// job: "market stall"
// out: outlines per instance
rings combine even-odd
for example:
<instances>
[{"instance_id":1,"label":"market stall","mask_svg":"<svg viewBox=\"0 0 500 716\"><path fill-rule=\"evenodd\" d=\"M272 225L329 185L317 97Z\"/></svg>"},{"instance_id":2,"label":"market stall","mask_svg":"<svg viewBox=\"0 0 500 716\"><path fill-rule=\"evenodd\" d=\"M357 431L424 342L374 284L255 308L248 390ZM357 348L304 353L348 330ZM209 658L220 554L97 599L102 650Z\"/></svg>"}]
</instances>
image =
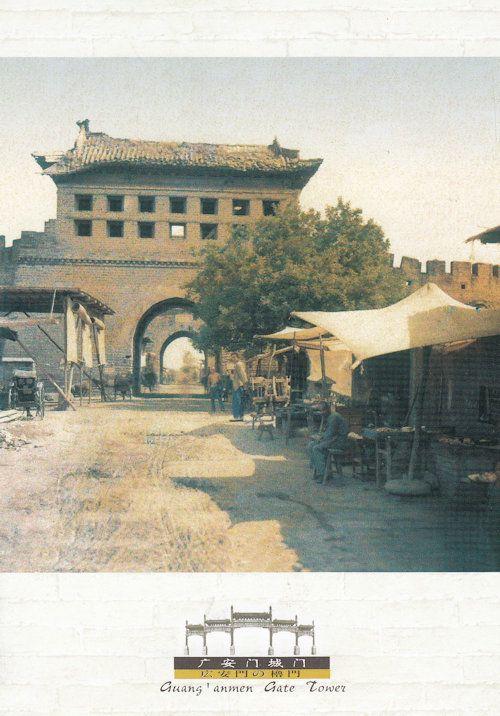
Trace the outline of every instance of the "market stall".
<instances>
[{"instance_id":1,"label":"market stall","mask_svg":"<svg viewBox=\"0 0 500 716\"><path fill-rule=\"evenodd\" d=\"M326 331L350 349L355 359L350 369L358 367L363 361L373 357L404 351L413 351L413 393L411 397L410 426L400 426L413 428L410 455L405 476L407 482L412 482L414 477L421 476L424 463L421 455L425 437L422 431L426 385L429 379L432 346L483 338L500 334L500 309L474 308L453 299L433 283L428 283L406 298L386 308L357 311L325 312L294 312L293 315L321 330ZM396 492L422 491L421 485L400 486L389 471L385 489Z\"/></svg>"},{"instance_id":2,"label":"market stall","mask_svg":"<svg viewBox=\"0 0 500 716\"><path fill-rule=\"evenodd\" d=\"M278 413L278 424L282 424L287 442L291 435L294 424L306 423L311 431L315 424L322 422L316 407L318 399L330 397L332 389L348 397L351 393L351 372L352 352L340 341L331 337L327 331L320 328L301 328L288 326L277 332L255 336L256 339L266 342L272 347L268 353L268 383L276 381L276 377L271 375L273 362L284 356L288 359L289 369L287 373L289 378L290 390L289 400L282 404ZM314 398L310 394L309 386L313 386ZM292 370L298 364L299 370Z\"/></svg>"}]
</instances>

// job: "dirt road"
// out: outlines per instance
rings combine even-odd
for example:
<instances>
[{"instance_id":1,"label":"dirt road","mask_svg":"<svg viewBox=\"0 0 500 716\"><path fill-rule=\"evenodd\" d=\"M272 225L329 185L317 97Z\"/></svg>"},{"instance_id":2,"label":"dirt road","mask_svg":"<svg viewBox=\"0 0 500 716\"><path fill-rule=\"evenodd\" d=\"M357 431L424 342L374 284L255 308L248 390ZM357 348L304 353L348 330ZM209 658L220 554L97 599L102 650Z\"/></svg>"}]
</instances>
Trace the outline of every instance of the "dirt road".
<instances>
[{"instance_id":1,"label":"dirt road","mask_svg":"<svg viewBox=\"0 0 500 716\"><path fill-rule=\"evenodd\" d=\"M23 435L31 442L17 450L0 450L0 570L5 571L154 571L429 570L494 569L487 520L474 514L452 515L444 502L434 498L415 501L392 497L348 477L342 485L324 487L311 482L302 438L298 437L286 448L282 439L260 441L247 424L229 422L228 415L208 415L206 400L179 397L136 399L131 402L85 405L76 412L48 412L44 421L9 423L9 431Z\"/></svg>"}]
</instances>

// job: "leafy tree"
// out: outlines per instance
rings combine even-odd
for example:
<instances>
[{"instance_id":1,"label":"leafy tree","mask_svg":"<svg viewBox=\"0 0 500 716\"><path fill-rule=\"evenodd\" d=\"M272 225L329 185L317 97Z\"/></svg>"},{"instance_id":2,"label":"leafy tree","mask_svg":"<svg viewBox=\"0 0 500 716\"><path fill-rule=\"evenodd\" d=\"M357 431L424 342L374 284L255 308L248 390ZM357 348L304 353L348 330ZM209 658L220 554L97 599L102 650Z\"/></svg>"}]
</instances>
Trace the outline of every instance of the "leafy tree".
<instances>
[{"instance_id":1,"label":"leafy tree","mask_svg":"<svg viewBox=\"0 0 500 716\"><path fill-rule=\"evenodd\" d=\"M372 308L388 305L404 296L404 281L391 267L389 256L389 243L380 227L372 219L364 220L362 212L339 198L336 205L326 207L324 216L314 210L304 211L293 207L235 233L227 243L221 246L207 246L200 254L200 270L187 287L191 299L195 301L197 314L205 324L196 340L197 346L203 349L238 349L250 347L254 335L278 330L286 323L292 310L348 310Z\"/></svg>"},{"instance_id":2,"label":"leafy tree","mask_svg":"<svg viewBox=\"0 0 500 716\"><path fill-rule=\"evenodd\" d=\"M192 352L186 350L183 354L181 366L177 373L180 383L195 383L199 381L200 361L194 356Z\"/></svg>"}]
</instances>

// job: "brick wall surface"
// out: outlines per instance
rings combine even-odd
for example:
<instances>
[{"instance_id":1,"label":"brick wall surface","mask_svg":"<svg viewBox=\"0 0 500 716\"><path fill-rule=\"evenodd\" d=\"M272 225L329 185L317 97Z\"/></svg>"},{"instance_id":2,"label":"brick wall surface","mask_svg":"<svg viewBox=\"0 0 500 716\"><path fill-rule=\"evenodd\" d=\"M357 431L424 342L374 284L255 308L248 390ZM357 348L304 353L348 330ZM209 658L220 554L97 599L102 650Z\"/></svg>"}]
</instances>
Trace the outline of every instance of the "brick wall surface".
<instances>
[{"instance_id":1,"label":"brick wall surface","mask_svg":"<svg viewBox=\"0 0 500 716\"><path fill-rule=\"evenodd\" d=\"M308 574L256 575L21 574L0 576L0 714L170 713L175 714L297 713L354 714L425 714L463 716L488 716L499 711L500 580L497 574ZM84 5L68 0L2 0L0 7L1 55L214 55L413 55L496 56L500 51L498 0L192 0L88 0ZM241 608L265 609L269 604L317 621L319 651L333 656L334 682L346 682L347 693L334 697L321 694L202 696L160 694L159 685L171 677L171 655L181 653L183 620L226 613L231 602ZM12 263L1 268L2 280L13 278ZM69 269L72 281L80 276L78 267ZM50 279L49 268L43 268L43 279ZM160 273L150 268L150 280Z\"/></svg>"},{"instance_id":2,"label":"brick wall surface","mask_svg":"<svg viewBox=\"0 0 500 716\"><path fill-rule=\"evenodd\" d=\"M83 244L87 256L103 257L120 255L129 258L164 258L168 255L190 257L193 249L199 248L201 239L200 224L217 224L217 238L222 241L230 237L233 225L244 225L263 217L263 200L277 200L282 207L297 200L299 191L286 186L287 181L246 177L242 182L236 178L198 177L163 177L142 172L137 180L126 173L109 169L101 174L95 172L88 176L77 175L68 187L67 183L58 186L57 210L59 242L57 246L50 246L55 255L81 255ZM75 220L92 219L92 236L83 238L76 235ZM138 239L138 222L155 222L155 237L148 239ZM107 225L108 220L124 221L123 237L113 239L108 236ZM79 211L75 205L75 195L90 194L93 198L92 211ZM107 199L108 194L124 196L123 211L109 213ZM155 197L155 212L140 213L138 203L138 196ZM249 200L249 212L247 216L234 216L232 203L233 199ZM170 206L170 197L186 198L186 213L172 213ZM185 239L170 238L170 223L185 223ZM217 199L216 214L202 214L201 202L203 198Z\"/></svg>"}]
</instances>

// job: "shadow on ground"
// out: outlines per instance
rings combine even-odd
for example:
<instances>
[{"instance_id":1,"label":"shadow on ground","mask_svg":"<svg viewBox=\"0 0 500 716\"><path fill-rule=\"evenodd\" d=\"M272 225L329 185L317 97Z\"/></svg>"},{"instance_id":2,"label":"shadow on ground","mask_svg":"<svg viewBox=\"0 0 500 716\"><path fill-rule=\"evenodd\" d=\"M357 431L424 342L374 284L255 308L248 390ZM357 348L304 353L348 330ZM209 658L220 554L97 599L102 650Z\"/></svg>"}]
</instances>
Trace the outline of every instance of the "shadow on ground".
<instances>
[{"instance_id":1,"label":"shadow on ground","mask_svg":"<svg viewBox=\"0 0 500 716\"><path fill-rule=\"evenodd\" d=\"M495 571L498 567L498 501L473 505L458 505L438 496L422 498L391 496L372 485L353 478L349 468L345 468L345 475L324 486L312 481L306 454L306 438L298 435L286 447L282 438L258 440L258 433L246 424L219 423L194 430L188 434L205 438L223 434L239 452L250 458L254 464L254 474L245 478L213 478L177 476L173 480L181 485L206 492L220 508L229 514L233 524L265 520L278 520L286 545L296 551L303 567L312 571Z\"/></svg>"}]
</instances>

